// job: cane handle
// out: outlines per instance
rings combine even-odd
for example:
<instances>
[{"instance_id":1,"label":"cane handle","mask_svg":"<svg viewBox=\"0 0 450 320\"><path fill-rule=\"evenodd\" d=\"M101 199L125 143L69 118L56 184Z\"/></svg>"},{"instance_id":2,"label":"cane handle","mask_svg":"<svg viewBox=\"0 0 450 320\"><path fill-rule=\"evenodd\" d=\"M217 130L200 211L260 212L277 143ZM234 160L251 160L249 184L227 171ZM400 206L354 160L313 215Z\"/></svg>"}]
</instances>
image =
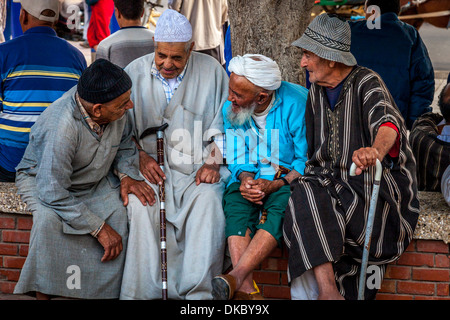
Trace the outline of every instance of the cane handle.
<instances>
[{"instance_id":1,"label":"cane handle","mask_svg":"<svg viewBox=\"0 0 450 320\"><path fill-rule=\"evenodd\" d=\"M377 158L376 163L376 168L375 177L375 181L379 181L381 180L382 172L382 167L381 163ZM356 174L356 169L357 167L355 163L352 163L351 167L350 168L350 173L349 171L350 176L355 176Z\"/></svg>"}]
</instances>

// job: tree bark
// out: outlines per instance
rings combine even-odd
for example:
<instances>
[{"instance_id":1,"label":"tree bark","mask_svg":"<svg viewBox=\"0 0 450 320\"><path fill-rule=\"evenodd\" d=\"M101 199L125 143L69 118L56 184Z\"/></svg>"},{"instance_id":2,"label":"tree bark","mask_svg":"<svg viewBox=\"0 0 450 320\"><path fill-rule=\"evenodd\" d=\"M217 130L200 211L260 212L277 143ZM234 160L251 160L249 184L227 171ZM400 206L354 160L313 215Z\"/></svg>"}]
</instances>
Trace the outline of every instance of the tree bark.
<instances>
[{"instance_id":1,"label":"tree bark","mask_svg":"<svg viewBox=\"0 0 450 320\"><path fill-rule=\"evenodd\" d=\"M300 37L310 22L310 15L314 4L314 0L228 0L228 9L230 25L232 48L232 52L233 56L249 53L262 54L271 58L277 62L280 68L283 80L304 85L305 83L305 77L304 72L300 66L301 54L301 49L290 44Z\"/></svg>"}]
</instances>

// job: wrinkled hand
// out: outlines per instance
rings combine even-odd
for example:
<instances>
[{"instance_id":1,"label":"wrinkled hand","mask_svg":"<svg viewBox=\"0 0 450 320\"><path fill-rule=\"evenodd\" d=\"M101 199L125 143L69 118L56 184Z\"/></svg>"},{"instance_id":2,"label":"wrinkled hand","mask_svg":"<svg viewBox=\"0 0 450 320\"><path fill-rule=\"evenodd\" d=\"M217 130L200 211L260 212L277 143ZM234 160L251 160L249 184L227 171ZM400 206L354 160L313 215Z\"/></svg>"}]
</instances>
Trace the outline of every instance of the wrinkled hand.
<instances>
[{"instance_id":1,"label":"wrinkled hand","mask_svg":"<svg viewBox=\"0 0 450 320\"><path fill-rule=\"evenodd\" d=\"M155 159L144 152L139 152L139 158L140 170L143 176L150 182L154 184L162 184L163 180L167 179L166 178L165 174L163 172Z\"/></svg>"},{"instance_id":2,"label":"wrinkled hand","mask_svg":"<svg viewBox=\"0 0 450 320\"><path fill-rule=\"evenodd\" d=\"M262 200L265 196L265 194L262 190L255 188L253 188L253 184L254 186L256 180L255 180L251 177L245 177L245 178L241 180L241 184L239 189L243 198L249 201L259 205L263 205Z\"/></svg>"},{"instance_id":3,"label":"wrinkled hand","mask_svg":"<svg viewBox=\"0 0 450 320\"><path fill-rule=\"evenodd\" d=\"M253 180L249 181L248 184L254 189L260 190L266 195L270 194L279 190L284 184L282 180L273 180L273 181L259 178L261 179Z\"/></svg>"},{"instance_id":4,"label":"wrinkled hand","mask_svg":"<svg viewBox=\"0 0 450 320\"><path fill-rule=\"evenodd\" d=\"M152 188L144 181L138 181L133 179L129 177L124 177L121 181L120 191L124 206L128 206L128 194L131 193L137 196L138 198L144 206L148 204L151 206L156 202L155 198L155 194Z\"/></svg>"},{"instance_id":5,"label":"wrinkled hand","mask_svg":"<svg viewBox=\"0 0 450 320\"><path fill-rule=\"evenodd\" d=\"M195 177L196 185L198 185L201 183L208 183L213 184L219 181L220 179L220 175L219 170L220 166L217 164L209 164L205 163L197 172Z\"/></svg>"},{"instance_id":6,"label":"wrinkled hand","mask_svg":"<svg viewBox=\"0 0 450 320\"><path fill-rule=\"evenodd\" d=\"M361 148L353 152L352 160L355 164L357 168L356 169L355 173L356 175L360 175L363 171L365 169L369 167L374 166L376 165L376 161L378 158L381 162L382 159L379 159L379 153L377 149L372 147L368 147L364 148Z\"/></svg>"},{"instance_id":7,"label":"wrinkled hand","mask_svg":"<svg viewBox=\"0 0 450 320\"><path fill-rule=\"evenodd\" d=\"M123 249L122 239L120 235L112 228L107 224L105 223L99 233L97 239L102 246L106 250L100 262L104 262L108 261L113 260L118 257Z\"/></svg>"}]
</instances>

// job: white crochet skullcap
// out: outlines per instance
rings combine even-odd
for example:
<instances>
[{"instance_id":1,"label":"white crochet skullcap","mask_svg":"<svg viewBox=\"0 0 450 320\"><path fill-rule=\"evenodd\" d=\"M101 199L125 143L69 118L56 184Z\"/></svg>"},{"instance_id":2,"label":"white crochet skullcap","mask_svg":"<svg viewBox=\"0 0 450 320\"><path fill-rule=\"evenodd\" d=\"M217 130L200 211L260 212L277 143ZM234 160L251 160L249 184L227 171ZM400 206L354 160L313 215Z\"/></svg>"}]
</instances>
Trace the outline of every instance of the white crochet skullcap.
<instances>
[{"instance_id":1,"label":"white crochet skullcap","mask_svg":"<svg viewBox=\"0 0 450 320\"><path fill-rule=\"evenodd\" d=\"M155 30L154 38L155 42L187 42L191 40L192 36L192 29L191 25L186 17L178 12L174 10L170 9L166 9L161 15L158 19Z\"/></svg>"},{"instance_id":2,"label":"white crochet skullcap","mask_svg":"<svg viewBox=\"0 0 450 320\"><path fill-rule=\"evenodd\" d=\"M275 90L279 88L281 84L281 73L277 63L273 60L263 55L257 54L245 54L247 55L233 57L229 64L228 68L229 72L235 73L236 75L243 76L255 85L267 90Z\"/></svg>"}]
</instances>

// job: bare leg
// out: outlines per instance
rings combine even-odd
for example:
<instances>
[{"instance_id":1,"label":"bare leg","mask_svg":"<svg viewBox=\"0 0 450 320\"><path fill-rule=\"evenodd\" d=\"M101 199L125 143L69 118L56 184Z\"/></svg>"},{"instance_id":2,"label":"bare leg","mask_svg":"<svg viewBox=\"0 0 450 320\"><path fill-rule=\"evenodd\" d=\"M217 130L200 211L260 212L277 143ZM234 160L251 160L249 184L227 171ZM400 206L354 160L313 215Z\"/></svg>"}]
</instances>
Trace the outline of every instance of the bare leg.
<instances>
[{"instance_id":1,"label":"bare leg","mask_svg":"<svg viewBox=\"0 0 450 320\"><path fill-rule=\"evenodd\" d=\"M251 230L247 230L245 237L239 236L230 236L228 239L228 244L230 252L232 263L235 269L238 264L240 259L248 247L251 241L250 234ZM237 284L237 289L241 289L238 291L250 292L254 291L252 282L253 278L251 272L243 281L234 274L234 269L229 273L236 278Z\"/></svg>"},{"instance_id":2,"label":"bare leg","mask_svg":"<svg viewBox=\"0 0 450 320\"><path fill-rule=\"evenodd\" d=\"M253 284L252 272L273 250L278 245L275 239L271 234L264 230L260 229L250 241L249 233L248 231L245 237L229 237L229 244L230 252L234 268L229 274L233 276L236 280L236 289L243 292L250 293L255 291Z\"/></svg>"},{"instance_id":3,"label":"bare leg","mask_svg":"<svg viewBox=\"0 0 450 320\"><path fill-rule=\"evenodd\" d=\"M314 268L313 269L316 280L318 285L319 293L318 300L344 300L344 298L339 292L336 285L333 268L331 262L327 262Z\"/></svg>"}]
</instances>

